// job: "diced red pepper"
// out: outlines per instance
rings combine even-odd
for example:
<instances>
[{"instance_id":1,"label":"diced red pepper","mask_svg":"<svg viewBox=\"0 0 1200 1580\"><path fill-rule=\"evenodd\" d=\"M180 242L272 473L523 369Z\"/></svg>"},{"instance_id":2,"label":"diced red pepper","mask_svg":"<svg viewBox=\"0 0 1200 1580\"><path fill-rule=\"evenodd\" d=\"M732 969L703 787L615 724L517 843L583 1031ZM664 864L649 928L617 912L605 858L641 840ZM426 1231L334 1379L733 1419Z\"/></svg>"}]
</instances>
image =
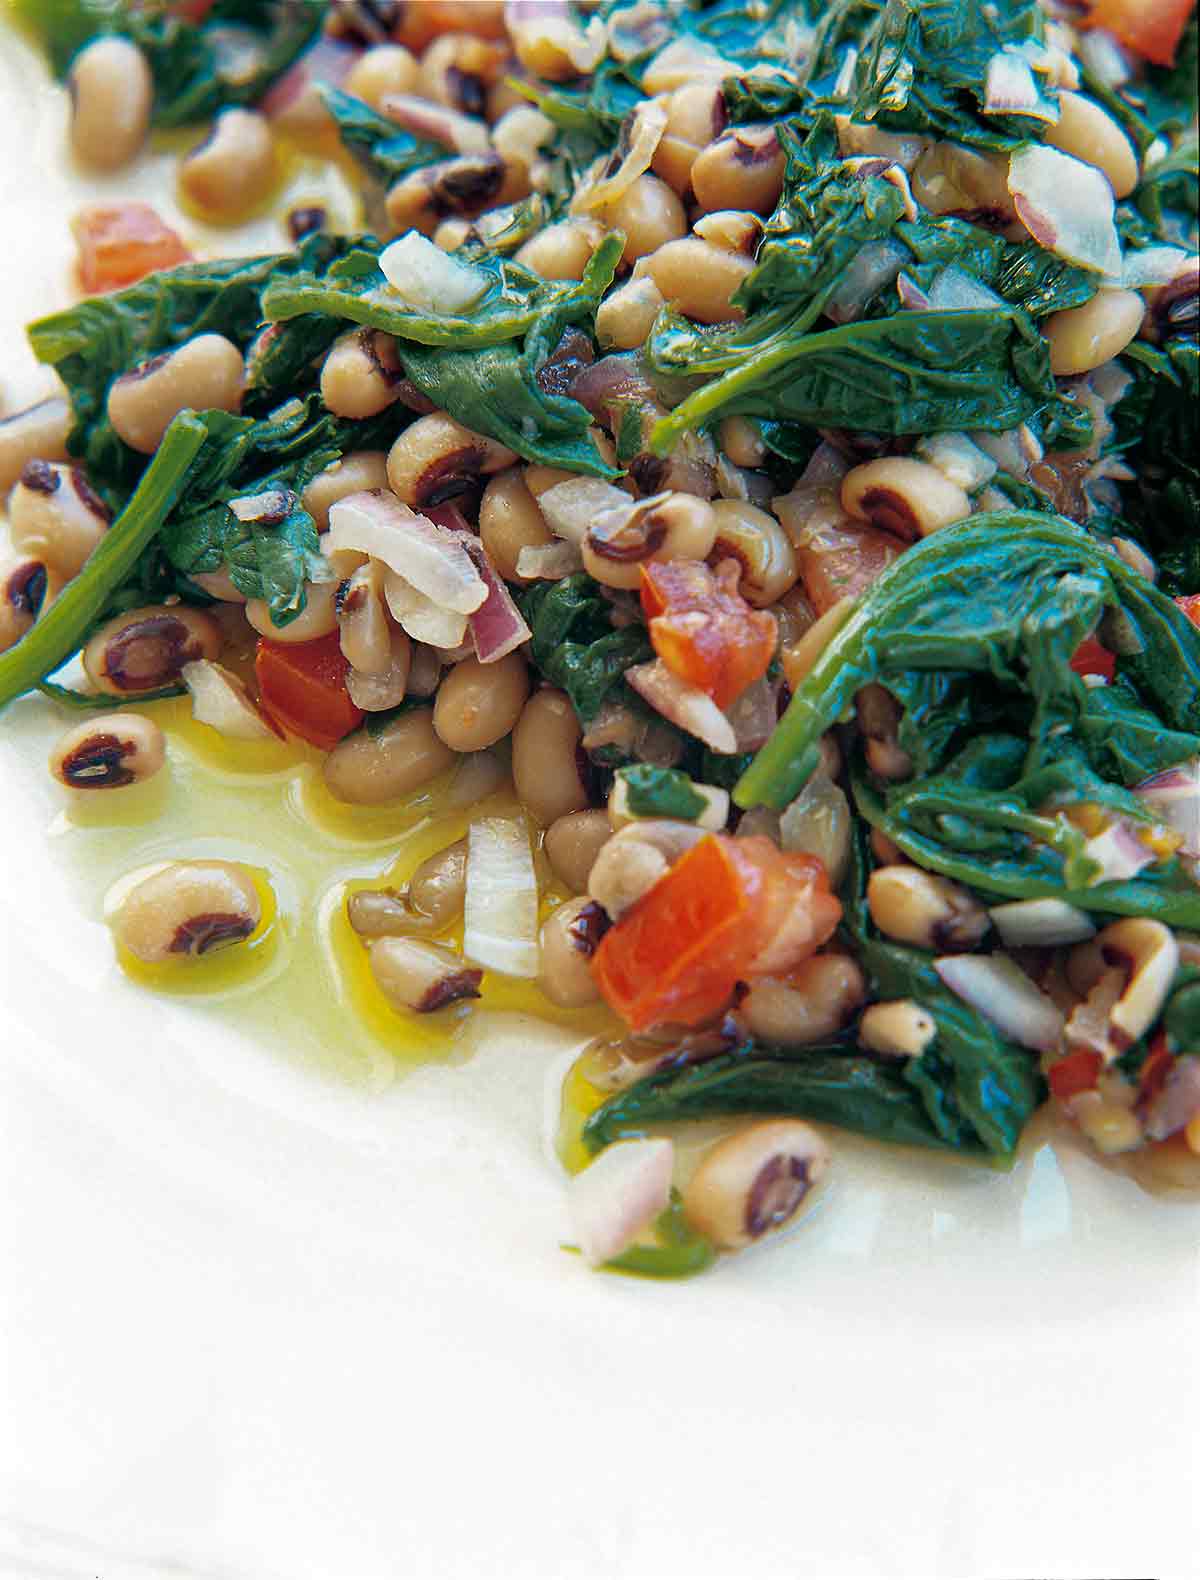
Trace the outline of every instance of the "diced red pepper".
<instances>
[{"instance_id":1,"label":"diced red pepper","mask_svg":"<svg viewBox=\"0 0 1200 1580\"><path fill-rule=\"evenodd\" d=\"M1047 1078L1051 1091L1056 1098L1063 1101L1095 1088L1103 1068L1103 1060L1100 1054L1092 1051L1082 1050L1069 1054L1055 1062L1049 1069Z\"/></svg>"},{"instance_id":2,"label":"diced red pepper","mask_svg":"<svg viewBox=\"0 0 1200 1580\"><path fill-rule=\"evenodd\" d=\"M1175 601L1188 619L1200 629L1200 593L1187 596L1179 597Z\"/></svg>"},{"instance_id":3,"label":"diced red pepper","mask_svg":"<svg viewBox=\"0 0 1200 1580\"><path fill-rule=\"evenodd\" d=\"M1173 1063L1173 1059L1165 1029L1161 1029L1154 1038L1139 1075L1139 1106L1144 1107L1150 1103L1162 1088Z\"/></svg>"},{"instance_id":4,"label":"diced red pepper","mask_svg":"<svg viewBox=\"0 0 1200 1580\"><path fill-rule=\"evenodd\" d=\"M345 685L349 666L341 650L337 633L311 642L293 644L275 643L262 639L257 644L255 668L261 702L266 711L291 733L327 751L362 722L364 714L351 699Z\"/></svg>"},{"instance_id":5,"label":"diced red pepper","mask_svg":"<svg viewBox=\"0 0 1200 1580\"><path fill-rule=\"evenodd\" d=\"M827 939L840 917L840 905L830 893L824 869L816 858L805 858L803 869L765 838L741 840L713 833L678 860L663 878L605 934L592 961L592 971L604 997L636 1032L658 1024L700 1025L727 1006L737 986L783 927L796 934L794 914L798 906L808 906L812 924L804 929L804 943L789 950L795 964Z\"/></svg>"},{"instance_id":6,"label":"diced red pepper","mask_svg":"<svg viewBox=\"0 0 1200 1580\"><path fill-rule=\"evenodd\" d=\"M1101 645L1095 637L1089 637L1082 642L1071 661L1071 669L1080 676L1099 675L1111 683L1115 674L1115 656Z\"/></svg>"},{"instance_id":7,"label":"diced red pepper","mask_svg":"<svg viewBox=\"0 0 1200 1580\"><path fill-rule=\"evenodd\" d=\"M70 224L79 249L79 277L84 290L91 295L130 286L150 273L188 261L192 256L177 233L163 222L152 206L139 202L91 205L78 210Z\"/></svg>"},{"instance_id":8,"label":"diced red pepper","mask_svg":"<svg viewBox=\"0 0 1200 1580\"><path fill-rule=\"evenodd\" d=\"M1197 0L1093 0L1085 25L1107 28L1124 44L1148 61L1161 66L1174 66L1177 48Z\"/></svg>"},{"instance_id":9,"label":"diced red pepper","mask_svg":"<svg viewBox=\"0 0 1200 1580\"><path fill-rule=\"evenodd\" d=\"M796 547L797 562L803 587L816 613L821 615L845 597L857 597L866 591L904 550L905 545L890 534L868 525L854 522L843 522L836 525L825 525L806 533Z\"/></svg>"},{"instance_id":10,"label":"diced red pepper","mask_svg":"<svg viewBox=\"0 0 1200 1580\"><path fill-rule=\"evenodd\" d=\"M738 591L740 568L735 560L726 560L714 570L698 562L677 560L641 566L641 600L654 650L675 675L707 693L720 708L727 708L767 671L778 642L778 628L770 613L753 609Z\"/></svg>"}]
</instances>

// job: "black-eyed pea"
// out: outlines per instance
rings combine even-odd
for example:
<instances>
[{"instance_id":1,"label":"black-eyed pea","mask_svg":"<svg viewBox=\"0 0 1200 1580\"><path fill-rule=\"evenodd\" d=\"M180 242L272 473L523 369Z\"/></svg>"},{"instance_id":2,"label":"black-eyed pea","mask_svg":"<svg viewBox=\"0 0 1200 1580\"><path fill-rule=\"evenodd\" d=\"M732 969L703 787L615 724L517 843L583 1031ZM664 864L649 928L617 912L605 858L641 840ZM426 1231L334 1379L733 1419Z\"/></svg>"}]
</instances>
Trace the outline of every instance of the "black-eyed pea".
<instances>
[{"instance_id":1,"label":"black-eyed pea","mask_svg":"<svg viewBox=\"0 0 1200 1580\"><path fill-rule=\"evenodd\" d=\"M50 754L49 765L52 776L68 788L86 790L117 788L148 780L161 770L165 762L165 740L161 729L150 719L134 713L115 713L95 716L75 726L61 737Z\"/></svg>"},{"instance_id":2,"label":"black-eyed pea","mask_svg":"<svg viewBox=\"0 0 1200 1580\"><path fill-rule=\"evenodd\" d=\"M1073 91L1060 89L1058 96L1059 118L1043 127L1042 138L1046 144L1099 169L1106 175L1117 199L1128 197L1137 186L1140 174L1138 157L1133 145L1116 121L1093 100Z\"/></svg>"},{"instance_id":3,"label":"black-eyed pea","mask_svg":"<svg viewBox=\"0 0 1200 1580\"><path fill-rule=\"evenodd\" d=\"M413 873L408 885L408 900L418 914L428 918L432 925L439 928L447 925L461 915L465 904L468 843L465 838L453 842L426 859Z\"/></svg>"},{"instance_id":4,"label":"black-eyed pea","mask_svg":"<svg viewBox=\"0 0 1200 1580\"><path fill-rule=\"evenodd\" d=\"M991 154L970 149L960 144L940 140L923 151L911 171L911 193L917 203L935 214L969 213L992 228L1019 227L1011 194L1008 188L1009 159L1007 153Z\"/></svg>"},{"instance_id":5,"label":"black-eyed pea","mask_svg":"<svg viewBox=\"0 0 1200 1580\"><path fill-rule=\"evenodd\" d=\"M187 409L200 411L215 409L235 413L240 410L244 385L244 362L238 347L221 334L207 333L196 337L135 367L111 384L106 403L107 416L117 434L132 450L152 455L176 415Z\"/></svg>"},{"instance_id":6,"label":"black-eyed pea","mask_svg":"<svg viewBox=\"0 0 1200 1580\"><path fill-rule=\"evenodd\" d=\"M533 105L522 99L503 114L491 129L491 145L509 163L522 163L532 171L543 146L552 140L555 132L554 123ZM489 96L489 117L492 115Z\"/></svg>"},{"instance_id":7,"label":"black-eyed pea","mask_svg":"<svg viewBox=\"0 0 1200 1580\"><path fill-rule=\"evenodd\" d=\"M418 91L435 102L472 116L483 117L487 114L489 88L495 84L503 73L508 60L508 51L503 45L477 37L468 32L444 33L432 42L421 56Z\"/></svg>"},{"instance_id":8,"label":"black-eyed pea","mask_svg":"<svg viewBox=\"0 0 1200 1580\"><path fill-rule=\"evenodd\" d=\"M0 654L17 643L35 623L40 612L57 589L52 578L54 574L42 561L27 556L0 560Z\"/></svg>"},{"instance_id":9,"label":"black-eyed pea","mask_svg":"<svg viewBox=\"0 0 1200 1580\"><path fill-rule=\"evenodd\" d=\"M389 189L384 203L390 224L398 233L412 228L431 236L441 220L454 215L475 220L488 208L517 201L529 192L528 172L524 164L509 164L495 151L464 155L424 167L403 177Z\"/></svg>"},{"instance_id":10,"label":"black-eyed pea","mask_svg":"<svg viewBox=\"0 0 1200 1580\"><path fill-rule=\"evenodd\" d=\"M518 652L512 652L487 665L472 656L454 665L443 680L437 694L434 711L434 727L442 741L453 750L463 753L480 751L507 737L519 719L529 693L529 677L524 657Z\"/></svg>"},{"instance_id":11,"label":"black-eyed pea","mask_svg":"<svg viewBox=\"0 0 1200 1580\"><path fill-rule=\"evenodd\" d=\"M434 729L432 708L420 707L402 714L373 736L362 729L340 741L324 761L323 772L326 785L335 798L349 804L378 805L405 796L439 777L453 766L458 756L443 743Z\"/></svg>"},{"instance_id":12,"label":"black-eyed pea","mask_svg":"<svg viewBox=\"0 0 1200 1580\"><path fill-rule=\"evenodd\" d=\"M633 350L644 344L662 307L666 305L666 299L650 274L629 280L605 297L596 314L596 336L601 346L606 349Z\"/></svg>"},{"instance_id":13,"label":"black-eyed pea","mask_svg":"<svg viewBox=\"0 0 1200 1580\"><path fill-rule=\"evenodd\" d=\"M826 1040L843 1030L866 998L866 981L860 966L849 956L833 954L813 956L801 964L784 979L771 977L755 978L738 1008L749 1030L763 1042L783 1046L802 1046Z\"/></svg>"},{"instance_id":14,"label":"black-eyed pea","mask_svg":"<svg viewBox=\"0 0 1200 1580\"><path fill-rule=\"evenodd\" d=\"M642 174L631 183L620 196L603 208L604 219L610 228L624 232L626 240L622 258L630 266L640 258L654 252L666 243L684 237L688 229L685 209L678 195L666 182L651 174Z\"/></svg>"},{"instance_id":15,"label":"black-eyed pea","mask_svg":"<svg viewBox=\"0 0 1200 1580\"><path fill-rule=\"evenodd\" d=\"M381 675L390 670L393 660L393 626L388 616L384 592L385 568L380 561L369 561L336 587L334 609L341 651L352 669L367 675Z\"/></svg>"},{"instance_id":16,"label":"black-eyed pea","mask_svg":"<svg viewBox=\"0 0 1200 1580\"><path fill-rule=\"evenodd\" d=\"M932 1015L912 999L899 999L872 1004L864 1013L858 1026L858 1041L864 1049L882 1056L892 1058L919 1058L935 1041L938 1027Z\"/></svg>"},{"instance_id":17,"label":"black-eyed pea","mask_svg":"<svg viewBox=\"0 0 1200 1580\"><path fill-rule=\"evenodd\" d=\"M768 124L748 124L729 129L700 152L691 168L691 183L699 207L706 212L727 209L747 209L757 213L771 214L782 191L786 158L774 127Z\"/></svg>"},{"instance_id":18,"label":"black-eyed pea","mask_svg":"<svg viewBox=\"0 0 1200 1580\"><path fill-rule=\"evenodd\" d=\"M134 696L178 683L184 666L199 659L216 659L222 644L221 629L211 615L197 608L180 604L140 607L112 618L91 637L81 654L84 670L97 691L116 696Z\"/></svg>"},{"instance_id":19,"label":"black-eyed pea","mask_svg":"<svg viewBox=\"0 0 1200 1580\"><path fill-rule=\"evenodd\" d=\"M219 223L233 223L243 218L266 199L275 182L278 168L271 126L263 114L236 106L221 111L204 140L180 161L178 179L182 196L207 218Z\"/></svg>"},{"instance_id":20,"label":"black-eyed pea","mask_svg":"<svg viewBox=\"0 0 1200 1580\"><path fill-rule=\"evenodd\" d=\"M303 609L291 620L276 623L267 601L259 599L248 600L245 607L246 618L255 631L273 642L290 645L312 641L329 635L337 629L336 601L339 584L335 579L331 581L305 584L305 601Z\"/></svg>"},{"instance_id":21,"label":"black-eyed pea","mask_svg":"<svg viewBox=\"0 0 1200 1580\"><path fill-rule=\"evenodd\" d=\"M541 926L539 985L547 998L560 1007L579 1008L598 1001L601 994L589 967L604 920L599 907L585 896L566 901L553 912Z\"/></svg>"},{"instance_id":22,"label":"black-eyed pea","mask_svg":"<svg viewBox=\"0 0 1200 1580\"><path fill-rule=\"evenodd\" d=\"M569 813L588 809L591 795L585 778L586 764L580 746L582 732L575 712L565 692L545 687L529 697L512 733L512 774L518 797L540 825L547 826Z\"/></svg>"},{"instance_id":23,"label":"black-eyed pea","mask_svg":"<svg viewBox=\"0 0 1200 1580\"><path fill-rule=\"evenodd\" d=\"M67 439L73 422L69 402L59 397L53 397L0 420L0 504L16 484L24 467L32 461L54 462L68 460Z\"/></svg>"},{"instance_id":24,"label":"black-eyed pea","mask_svg":"<svg viewBox=\"0 0 1200 1580\"><path fill-rule=\"evenodd\" d=\"M698 217L693 227L694 233L702 239L727 250L753 257L764 228L762 220L756 215L744 210L721 210Z\"/></svg>"},{"instance_id":25,"label":"black-eyed pea","mask_svg":"<svg viewBox=\"0 0 1200 1580\"><path fill-rule=\"evenodd\" d=\"M397 94L410 94L417 91L420 75L419 63L409 50L398 44L381 44L364 52L354 63L342 84L344 91L362 100L375 110L382 110L385 97Z\"/></svg>"},{"instance_id":26,"label":"black-eyed pea","mask_svg":"<svg viewBox=\"0 0 1200 1580\"><path fill-rule=\"evenodd\" d=\"M757 423L745 417L735 416L722 419L718 431L718 440L720 448L736 466L752 469L762 466L767 456L767 448Z\"/></svg>"},{"instance_id":27,"label":"black-eyed pea","mask_svg":"<svg viewBox=\"0 0 1200 1580\"><path fill-rule=\"evenodd\" d=\"M355 451L347 454L312 479L301 493L301 504L313 520L319 534L327 531L329 526L329 512L333 504L355 493L388 487L387 454L383 451Z\"/></svg>"},{"instance_id":28,"label":"black-eyed pea","mask_svg":"<svg viewBox=\"0 0 1200 1580\"><path fill-rule=\"evenodd\" d=\"M12 545L23 556L41 559L67 581L77 574L103 539L111 520L111 512L91 487L81 466L33 460L25 464L9 502L9 520Z\"/></svg>"},{"instance_id":29,"label":"black-eyed pea","mask_svg":"<svg viewBox=\"0 0 1200 1580\"><path fill-rule=\"evenodd\" d=\"M656 148L651 168L682 196L690 192L692 168L699 153L723 132L727 123L727 114L720 82L711 79L683 85L671 93L667 106L667 120L663 135Z\"/></svg>"},{"instance_id":30,"label":"black-eyed pea","mask_svg":"<svg viewBox=\"0 0 1200 1580\"><path fill-rule=\"evenodd\" d=\"M337 416L358 420L373 416L384 410L399 398L399 385L404 376L393 337L380 331L365 328L353 330L339 337L328 353L322 367L320 384L322 399L327 408Z\"/></svg>"},{"instance_id":31,"label":"black-eyed pea","mask_svg":"<svg viewBox=\"0 0 1200 1580\"><path fill-rule=\"evenodd\" d=\"M742 567L738 587L742 596L754 607L765 608L774 604L796 584L799 574L795 551L784 529L772 515L743 500L715 500L709 505L715 519L715 536L707 558L713 565L732 558Z\"/></svg>"},{"instance_id":32,"label":"black-eyed pea","mask_svg":"<svg viewBox=\"0 0 1200 1580\"><path fill-rule=\"evenodd\" d=\"M514 452L490 438L467 429L443 412L435 412L417 419L396 440L387 457L387 473L390 489L405 503L415 509L438 504L469 490L481 476L490 476L511 466L517 459Z\"/></svg>"},{"instance_id":33,"label":"black-eyed pea","mask_svg":"<svg viewBox=\"0 0 1200 1580\"><path fill-rule=\"evenodd\" d=\"M754 267L751 259L695 237L686 236L666 243L639 263L639 267L649 274L665 300L672 303L683 315L703 323L739 322L745 315L730 299Z\"/></svg>"},{"instance_id":34,"label":"black-eyed pea","mask_svg":"<svg viewBox=\"0 0 1200 1580\"><path fill-rule=\"evenodd\" d=\"M550 82L566 82L591 72L604 56L607 41L604 27L594 19L586 25L569 14L547 11L509 22L509 32L517 59L531 76Z\"/></svg>"},{"instance_id":35,"label":"black-eyed pea","mask_svg":"<svg viewBox=\"0 0 1200 1580\"><path fill-rule=\"evenodd\" d=\"M526 581L518 574L517 565L522 548L547 546L554 541L520 467L513 466L493 476L485 488L480 505L478 526L481 543L491 563L506 581Z\"/></svg>"},{"instance_id":36,"label":"black-eyed pea","mask_svg":"<svg viewBox=\"0 0 1200 1580\"><path fill-rule=\"evenodd\" d=\"M721 1248L730 1250L742 1248L793 1221L827 1171L830 1160L829 1148L820 1133L802 1121L785 1119L759 1122L725 1139L706 1156L683 1192L683 1207L690 1224Z\"/></svg>"},{"instance_id":37,"label":"black-eyed pea","mask_svg":"<svg viewBox=\"0 0 1200 1580\"><path fill-rule=\"evenodd\" d=\"M479 969L467 966L460 956L446 946L419 939L386 936L373 939L367 945L371 973L377 985L393 1008L421 1013L431 1013L467 999L479 998L483 972Z\"/></svg>"},{"instance_id":38,"label":"black-eyed pea","mask_svg":"<svg viewBox=\"0 0 1200 1580\"><path fill-rule=\"evenodd\" d=\"M71 102L70 138L73 151L80 162L95 170L112 171L130 162L143 147L149 128L155 86L149 63L143 51L125 37L107 34L86 45L73 59L67 81Z\"/></svg>"},{"instance_id":39,"label":"black-eyed pea","mask_svg":"<svg viewBox=\"0 0 1200 1580\"><path fill-rule=\"evenodd\" d=\"M1049 345L1051 370L1057 377L1088 373L1121 353L1139 333L1145 312L1145 303L1138 292L1119 288L1101 289L1088 303L1050 315L1042 324L1043 333Z\"/></svg>"},{"instance_id":40,"label":"black-eyed pea","mask_svg":"<svg viewBox=\"0 0 1200 1580\"><path fill-rule=\"evenodd\" d=\"M852 517L912 542L971 515L970 499L963 489L931 464L908 457L888 456L851 468L841 483L841 506Z\"/></svg>"},{"instance_id":41,"label":"black-eyed pea","mask_svg":"<svg viewBox=\"0 0 1200 1580\"><path fill-rule=\"evenodd\" d=\"M887 780L907 779L912 773L912 759L898 743L901 709L894 696L882 685L873 683L860 689L856 696L856 710L858 727L866 742L865 753L869 766L878 777Z\"/></svg>"},{"instance_id":42,"label":"black-eyed pea","mask_svg":"<svg viewBox=\"0 0 1200 1580\"><path fill-rule=\"evenodd\" d=\"M544 835L544 851L555 873L574 894L586 895L590 874L601 849L607 842L612 832L607 813L598 809L568 813L552 822Z\"/></svg>"},{"instance_id":43,"label":"black-eyed pea","mask_svg":"<svg viewBox=\"0 0 1200 1580\"><path fill-rule=\"evenodd\" d=\"M515 255L516 261L547 280L569 280L580 279L603 231L592 222L575 219L561 221L543 229L522 245Z\"/></svg>"},{"instance_id":44,"label":"black-eyed pea","mask_svg":"<svg viewBox=\"0 0 1200 1580\"><path fill-rule=\"evenodd\" d=\"M718 534L716 505L689 493L671 492L644 499L602 514L587 532L582 545L583 566L593 578L607 586L627 590L639 588L641 581L641 565L649 561L688 560L699 561L711 557Z\"/></svg>"},{"instance_id":45,"label":"black-eyed pea","mask_svg":"<svg viewBox=\"0 0 1200 1580\"><path fill-rule=\"evenodd\" d=\"M262 901L250 872L238 863L213 860L173 861L133 886L124 896L109 920L117 944L146 964L159 964L175 958L183 960L204 955L215 949L243 941L254 933L262 920Z\"/></svg>"},{"instance_id":46,"label":"black-eyed pea","mask_svg":"<svg viewBox=\"0 0 1200 1580\"><path fill-rule=\"evenodd\" d=\"M971 951L979 944L990 928L990 920L986 911L965 887L912 865L904 863L876 868L868 881L867 898L872 919L881 932L898 941L942 953Z\"/></svg>"}]
</instances>

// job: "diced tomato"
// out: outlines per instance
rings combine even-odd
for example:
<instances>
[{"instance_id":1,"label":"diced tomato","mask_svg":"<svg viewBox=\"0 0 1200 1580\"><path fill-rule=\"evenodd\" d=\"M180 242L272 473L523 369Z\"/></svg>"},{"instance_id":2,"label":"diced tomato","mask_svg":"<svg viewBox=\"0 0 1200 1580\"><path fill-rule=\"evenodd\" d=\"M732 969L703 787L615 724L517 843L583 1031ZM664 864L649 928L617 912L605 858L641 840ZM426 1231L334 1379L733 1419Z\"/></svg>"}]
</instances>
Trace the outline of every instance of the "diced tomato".
<instances>
[{"instance_id":1,"label":"diced tomato","mask_svg":"<svg viewBox=\"0 0 1200 1580\"><path fill-rule=\"evenodd\" d=\"M836 525L823 525L805 534L796 547L797 562L805 591L817 614L821 615L845 597L857 597L867 590L904 549L905 545L890 534L865 524L840 523Z\"/></svg>"},{"instance_id":2,"label":"diced tomato","mask_svg":"<svg viewBox=\"0 0 1200 1580\"><path fill-rule=\"evenodd\" d=\"M341 651L337 633L315 641L293 644L275 643L262 639L257 644L255 667L261 702L266 711L291 733L327 751L362 722L364 714L351 699L346 688L347 662Z\"/></svg>"},{"instance_id":3,"label":"diced tomato","mask_svg":"<svg viewBox=\"0 0 1200 1580\"><path fill-rule=\"evenodd\" d=\"M1200 628L1200 593L1187 596L1180 597L1175 600L1180 609L1193 624Z\"/></svg>"},{"instance_id":4,"label":"diced tomato","mask_svg":"<svg viewBox=\"0 0 1200 1580\"><path fill-rule=\"evenodd\" d=\"M824 868L816 858L805 858L802 868L765 838L741 840L713 833L678 860L663 878L605 934L593 958L592 970L603 995L635 1031L665 1023L700 1025L727 1006L738 983L771 945L773 931L788 927L797 941L794 914L803 907L810 915L805 952L810 955L829 936L840 917L840 905L829 892ZM798 944L789 953L799 962Z\"/></svg>"},{"instance_id":5,"label":"diced tomato","mask_svg":"<svg viewBox=\"0 0 1200 1580\"><path fill-rule=\"evenodd\" d=\"M1173 66L1178 45L1197 0L1093 0L1085 25L1107 28L1123 43L1150 62L1164 66Z\"/></svg>"},{"instance_id":6,"label":"diced tomato","mask_svg":"<svg viewBox=\"0 0 1200 1580\"><path fill-rule=\"evenodd\" d=\"M192 256L176 232L162 221L152 206L139 202L96 204L79 209L70 223L79 249L79 275L84 291L92 295L129 286L152 272L189 261Z\"/></svg>"},{"instance_id":7,"label":"diced tomato","mask_svg":"<svg viewBox=\"0 0 1200 1580\"><path fill-rule=\"evenodd\" d=\"M1071 669L1080 676L1099 675L1111 683L1115 674L1115 656L1101 645L1095 637L1089 637L1080 645L1071 661Z\"/></svg>"},{"instance_id":8,"label":"diced tomato","mask_svg":"<svg viewBox=\"0 0 1200 1580\"><path fill-rule=\"evenodd\" d=\"M644 564L641 569L641 600L654 650L675 675L707 693L722 708L726 708L767 671L778 643L778 628L770 613L753 609L738 591L740 569L736 561L727 560L714 571L699 562L677 561Z\"/></svg>"},{"instance_id":9,"label":"diced tomato","mask_svg":"<svg viewBox=\"0 0 1200 1580\"><path fill-rule=\"evenodd\" d=\"M1095 1088L1103 1067L1101 1054L1092 1051L1082 1050L1066 1055L1051 1066L1047 1078L1051 1091L1056 1098L1063 1101Z\"/></svg>"},{"instance_id":10,"label":"diced tomato","mask_svg":"<svg viewBox=\"0 0 1200 1580\"><path fill-rule=\"evenodd\" d=\"M190 23L198 24L204 21L215 4L215 0L170 0L169 8L173 14Z\"/></svg>"}]
</instances>

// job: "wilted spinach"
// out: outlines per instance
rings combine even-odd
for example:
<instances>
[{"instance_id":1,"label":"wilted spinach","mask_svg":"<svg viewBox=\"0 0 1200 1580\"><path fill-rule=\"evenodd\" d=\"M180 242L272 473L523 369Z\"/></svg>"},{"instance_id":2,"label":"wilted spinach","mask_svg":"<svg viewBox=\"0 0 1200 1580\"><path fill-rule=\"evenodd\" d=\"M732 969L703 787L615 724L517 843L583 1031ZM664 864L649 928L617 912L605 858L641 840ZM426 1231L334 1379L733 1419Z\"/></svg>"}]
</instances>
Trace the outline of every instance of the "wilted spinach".
<instances>
[{"instance_id":1,"label":"wilted spinach","mask_svg":"<svg viewBox=\"0 0 1200 1580\"><path fill-rule=\"evenodd\" d=\"M320 94L337 127L342 143L370 177L383 184L389 184L425 165L449 158L449 151L444 145L419 138L368 105L362 100L328 84L319 84Z\"/></svg>"},{"instance_id":2,"label":"wilted spinach","mask_svg":"<svg viewBox=\"0 0 1200 1580\"><path fill-rule=\"evenodd\" d=\"M583 725L589 725L615 691L632 703L637 701L623 682L626 669L654 657L647 634L640 624L613 629L610 606L596 583L583 572L556 582L539 582L517 594L522 612L532 632L530 655L540 674L567 693Z\"/></svg>"}]
</instances>

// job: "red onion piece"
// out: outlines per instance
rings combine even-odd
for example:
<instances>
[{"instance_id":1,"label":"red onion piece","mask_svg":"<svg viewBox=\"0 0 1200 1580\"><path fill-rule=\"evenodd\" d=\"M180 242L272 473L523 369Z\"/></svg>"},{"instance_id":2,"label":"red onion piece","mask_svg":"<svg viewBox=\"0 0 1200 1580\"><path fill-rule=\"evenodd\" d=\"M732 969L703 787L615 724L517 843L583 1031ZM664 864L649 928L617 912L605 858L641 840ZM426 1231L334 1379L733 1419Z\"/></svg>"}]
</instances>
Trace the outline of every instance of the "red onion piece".
<instances>
[{"instance_id":1,"label":"red onion piece","mask_svg":"<svg viewBox=\"0 0 1200 1580\"><path fill-rule=\"evenodd\" d=\"M585 1260L594 1268L618 1256L669 1204L674 1155L673 1143L666 1138L620 1141L608 1147L568 1184L568 1204L573 1230Z\"/></svg>"},{"instance_id":2,"label":"red onion piece","mask_svg":"<svg viewBox=\"0 0 1200 1580\"><path fill-rule=\"evenodd\" d=\"M1011 959L1003 954L987 955L955 955L940 957L933 961L935 971L948 988L974 1008L1006 1037L1024 1047L1040 1051L1051 1051L1058 1048L1065 1028L1065 1018L1056 1006Z\"/></svg>"},{"instance_id":3,"label":"red onion piece","mask_svg":"<svg viewBox=\"0 0 1200 1580\"><path fill-rule=\"evenodd\" d=\"M488 588L460 541L457 533L412 510L385 489L362 491L337 502L330 510L330 528L323 545L326 554L346 549L359 551L377 559L438 606L465 616L480 608L488 597Z\"/></svg>"},{"instance_id":4,"label":"red onion piece","mask_svg":"<svg viewBox=\"0 0 1200 1580\"><path fill-rule=\"evenodd\" d=\"M476 655L480 663L495 662L531 639L532 633L511 596L507 587L490 562L478 538L469 533L462 533L459 538L489 590L485 602L467 616Z\"/></svg>"},{"instance_id":5,"label":"red onion piece","mask_svg":"<svg viewBox=\"0 0 1200 1580\"><path fill-rule=\"evenodd\" d=\"M1122 274L1121 248L1115 224L1114 193L1106 176L1099 170L1049 146L1030 144L1012 153L1007 184L1019 218L1036 241L1067 261L1117 280Z\"/></svg>"},{"instance_id":6,"label":"red onion piece","mask_svg":"<svg viewBox=\"0 0 1200 1580\"><path fill-rule=\"evenodd\" d=\"M1126 819L1118 818L1107 829L1084 842L1084 854L1100 864L1100 872L1093 882L1120 881L1135 877L1142 870L1156 861L1155 854L1140 837L1137 828Z\"/></svg>"},{"instance_id":7,"label":"red onion piece","mask_svg":"<svg viewBox=\"0 0 1200 1580\"><path fill-rule=\"evenodd\" d=\"M1172 1066L1161 1089L1152 1100L1147 1109L1145 1119L1145 1134L1152 1140L1163 1140L1185 1128L1200 1111L1200 1056L1186 1056L1177 1060Z\"/></svg>"},{"instance_id":8,"label":"red onion piece","mask_svg":"<svg viewBox=\"0 0 1200 1580\"><path fill-rule=\"evenodd\" d=\"M322 35L274 84L259 106L261 112L271 119L275 119L298 105L299 100L319 82L339 87L362 52L358 47L345 41Z\"/></svg>"}]
</instances>

